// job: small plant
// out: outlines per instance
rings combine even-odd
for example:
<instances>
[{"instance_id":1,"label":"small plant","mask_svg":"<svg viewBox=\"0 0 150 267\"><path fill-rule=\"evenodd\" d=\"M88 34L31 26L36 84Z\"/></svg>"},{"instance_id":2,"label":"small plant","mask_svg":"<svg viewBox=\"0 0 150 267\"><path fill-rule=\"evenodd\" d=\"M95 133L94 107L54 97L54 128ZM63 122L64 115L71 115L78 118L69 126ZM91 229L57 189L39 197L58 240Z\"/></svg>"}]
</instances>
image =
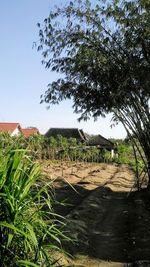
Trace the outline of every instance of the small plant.
<instances>
[{"instance_id":1,"label":"small plant","mask_svg":"<svg viewBox=\"0 0 150 267\"><path fill-rule=\"evenodd\" d=\"M41 176L39 166L31 161L27 155L25 150L11 150L4 155L0 155L0 234L0 240L1 238L0 250L1 266L3 267L7 266L11 267L22 266L53 266L53 263L49 256L48 251L58 248L61 243L59 238L67 238L63 235L62 228L62 223L58 220L58 216L53 214L53 197L52 197L50 185L40 186L39 179Z\"/></svg>"}]
</instances>

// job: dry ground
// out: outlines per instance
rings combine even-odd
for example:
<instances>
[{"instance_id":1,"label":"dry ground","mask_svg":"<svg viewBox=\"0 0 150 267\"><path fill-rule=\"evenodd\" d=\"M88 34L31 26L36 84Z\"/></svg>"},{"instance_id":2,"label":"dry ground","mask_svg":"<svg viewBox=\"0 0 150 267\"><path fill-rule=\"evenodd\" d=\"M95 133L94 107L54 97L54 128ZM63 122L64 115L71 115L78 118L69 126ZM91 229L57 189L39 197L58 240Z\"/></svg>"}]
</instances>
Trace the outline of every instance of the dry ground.
<instances>
[{"instance_id":1,"label":"dry ground","mask_svg":"<svg viewBox=\"0 0 150 267\"><path fill-rule=\"evenodd\" d=\"M60 214L66 217L67 225L67 231L72 238L79 241L74 243L64 243L65 250L75 257L73 259L60 255L57 256L62 258L59 260L67 266L99 267L144 266L150 266L150 215L149 204L150 197L146 189L138 193L136 191L134 174L128 166L112 164L68 163L63 162L55 164L44 162L43 165L48 181L50 179L54 180L54 184L57 200L67 205L56 205L55 209Z\"/></svg>"}]
</instances>

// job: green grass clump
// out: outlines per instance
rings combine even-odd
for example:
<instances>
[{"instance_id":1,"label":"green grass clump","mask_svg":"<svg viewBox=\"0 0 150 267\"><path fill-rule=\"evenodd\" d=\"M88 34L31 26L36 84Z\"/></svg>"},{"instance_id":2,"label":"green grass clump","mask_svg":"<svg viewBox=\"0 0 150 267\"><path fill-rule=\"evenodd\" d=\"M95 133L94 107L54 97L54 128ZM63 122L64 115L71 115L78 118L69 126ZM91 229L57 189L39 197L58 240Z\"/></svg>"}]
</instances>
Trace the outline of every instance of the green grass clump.
<instances>
[{"instance_id":1,"label":"green grass clump","mask_svg":"<svg viewBox=\"0 0 150 267\"><path fill-rule=\"evenodd\" d=\"M11 150L0 156L0 231L0 237L1 241L0 246L0 259L2 267L9 266L9 267L24 266L53 266L53 263L49 256L48 251L58 248L61 244L60 239L65 237L63 234L61 226L62 224L58 219L59 217L54 213L52 208L54 200L51 193L52 191L49 185L39 186L40 183L38 182L41 177L39 166L35 163L33 163L27 155L25 150Z\"/></svg>"}]
</instances>

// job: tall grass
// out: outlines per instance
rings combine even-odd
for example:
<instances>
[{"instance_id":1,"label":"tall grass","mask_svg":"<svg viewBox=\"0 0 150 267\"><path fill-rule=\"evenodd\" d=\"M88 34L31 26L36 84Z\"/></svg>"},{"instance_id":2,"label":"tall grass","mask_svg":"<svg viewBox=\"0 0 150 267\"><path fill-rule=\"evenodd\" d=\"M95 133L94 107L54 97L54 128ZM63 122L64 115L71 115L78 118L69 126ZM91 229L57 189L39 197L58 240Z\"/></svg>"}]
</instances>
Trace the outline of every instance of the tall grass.
<instances>
[{"instance_id":1,"label":"tall grass","mask_svg":"<svg viewBox=\"0 0 150 267\"><path fill-rule=\"evenodd\" d=\"M24 150L10 150L4 155L0 155L0 231L0 238L1 242L0 247L0 259L2 267L7 266L13 267L20 266L53 266L54 264L49 255L48 251L58 248L61 244L60 239L65 237L62 231L60 221L58 224L58 217L53 214L53 198L50 193L51 189L49 185L39 186L38 180L40 179L41 175L39 166L31 161Z\"/></svg>"}]
</instances>

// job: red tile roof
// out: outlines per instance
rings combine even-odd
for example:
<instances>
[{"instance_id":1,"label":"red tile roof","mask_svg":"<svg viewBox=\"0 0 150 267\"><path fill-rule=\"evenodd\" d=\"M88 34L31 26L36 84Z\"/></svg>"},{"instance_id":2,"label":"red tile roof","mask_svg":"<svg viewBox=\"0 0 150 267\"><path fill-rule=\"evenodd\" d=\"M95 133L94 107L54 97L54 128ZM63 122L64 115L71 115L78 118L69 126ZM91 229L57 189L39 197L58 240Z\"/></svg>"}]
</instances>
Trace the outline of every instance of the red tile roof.
<instances>
[{"instance_id":1,"label":"red tile roof","mask_svg":"<svg viewBox=\"0 0 150 267\"><path fill-rule=\"evenodd\" d=\"M31 127L33 128L26 128L22 129L22 134L26 137L28 137L35 134L39 134L39 130L35 127Z\"/></svg>"},{"instance_id":2,"label":"red tile roof","mask_svg":"<svg viewBox=\"0 0 150 267\"><path fill-rule=\"evenodd\" d=\"M20 128L19 129L21 132L21 127L19 123L0 123L0 132L4 132L13 133L13 132L16 128Z\"/></svg>"}]
</instances>

